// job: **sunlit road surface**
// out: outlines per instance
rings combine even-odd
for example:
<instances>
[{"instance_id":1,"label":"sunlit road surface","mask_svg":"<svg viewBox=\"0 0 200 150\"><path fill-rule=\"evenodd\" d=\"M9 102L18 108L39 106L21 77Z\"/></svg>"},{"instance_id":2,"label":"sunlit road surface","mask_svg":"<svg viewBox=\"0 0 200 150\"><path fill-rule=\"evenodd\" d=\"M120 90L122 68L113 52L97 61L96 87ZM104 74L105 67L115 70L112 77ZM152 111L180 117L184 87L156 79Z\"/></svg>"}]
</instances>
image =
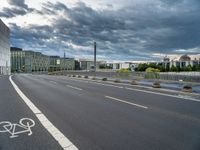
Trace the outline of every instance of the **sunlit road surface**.
<instances>
[{"instance_id":1,"label":"sunlit road surface","mask_svg":"<svg viewBox=\"0 0 200 150\"><path fill-rule=\"evenodd\" d=\"M129 88L118 86L113 86L106 83L104 84L86 81L72 78L43 75L14 75L11 79L19 88L18 92L13 86L9 80L8 76L0 77L0 122L6 121L12 123L12 126L9 124L0 124L0 150L54 150L67 149L94 150L200 150L200 101L196 101L179 98L140 91ZM17 137L12 138L11 129L15 123L20 126L26 125L23 130L23 133L15 131ZM58 141L58 138L53 130L49 129L49 125L55 127L63 137L67 139L69 143ZM20 124L19 121L23 118L29 118L35 122L35 126L31 126L30 130L27 130L30 125L28 122ZM18 94L20 90L24 96ZM46 119L41 118L45 115Z\"/></svg>"}]
</instances>

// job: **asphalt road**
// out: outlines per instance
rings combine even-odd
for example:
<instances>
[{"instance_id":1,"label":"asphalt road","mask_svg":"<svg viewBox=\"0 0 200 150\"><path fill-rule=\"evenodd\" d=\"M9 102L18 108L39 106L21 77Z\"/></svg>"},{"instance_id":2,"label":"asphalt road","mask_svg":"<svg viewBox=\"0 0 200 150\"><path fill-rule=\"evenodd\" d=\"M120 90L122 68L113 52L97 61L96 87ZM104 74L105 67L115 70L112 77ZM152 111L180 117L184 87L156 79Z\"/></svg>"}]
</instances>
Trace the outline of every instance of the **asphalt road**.
<instances>
[{"instance_id":1,"label":"asphalt road","mask_svg":"<svg viewBox=\"0 0 200 150\"><path fill-rule=\"evenodd\" d=\"M81 80L64 77L41 75L14 75L12 78L21 90L71 142L80 150L200 150L200 102L139 91L129 87L89 82ZM22 118L32 118L35 122L35 126L31 128L33 133L30 137L25 133L15 138L10 138L8 133L0 133L0 150L8 150L12 149L19 150L27 150L31 149L40 150L58 150L62 148L41 124L39 121L18 95L10 83L8 77L0 77L0 122L6 120L16 124Z\"/></svg>"}]
</instances>

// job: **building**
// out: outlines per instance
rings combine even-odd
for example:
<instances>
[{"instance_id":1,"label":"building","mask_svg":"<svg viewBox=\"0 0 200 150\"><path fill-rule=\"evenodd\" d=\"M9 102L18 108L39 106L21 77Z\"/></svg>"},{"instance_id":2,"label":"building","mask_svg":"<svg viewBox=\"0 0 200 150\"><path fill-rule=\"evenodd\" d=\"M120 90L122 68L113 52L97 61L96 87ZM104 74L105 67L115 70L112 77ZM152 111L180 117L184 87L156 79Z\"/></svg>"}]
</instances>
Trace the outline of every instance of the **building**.
<instances>
[{"instance_id":1,"label":"building","mask_svg":"<svg viewBox=\"0 0 200 150\"><path fill-rule=\"evenodd\" d=\"M80 67L81 70L93 70L94 68L94 60L84 59L79 59ZM101 64L105 64L107 62L101 61L97 61L96 64L96 69L99 69L99 67Z\"/></svg>"},{"instance_id":2,"label":"building","mask_svg":"<svg viewBox=\"0 0 200 150\"><path fill-rule=\"evenodd\" d=\"M49 70L50 72L54 71L69 70L75 70L75 62L74 58L62 58L59 56L50 56L50 63Z\"/></svg>"},{"instance_id":3,"label":"building","mask_svg":"<svg viewBox=\"0 0 200 150\"><path fill-rule=\"evenodd\" d=\"M50 62L49 56L43 54L39 52L29 51L23 51L22 49L14 47L11 47L11 72L19 72L17 73L23 72L27 73L36 72L44 72L48 71L49 66Z\"/></svg>"},{"instance_id":4,"label":"building","mask_svg":"<svg viewBox=\"0 0 200 150\"><path fill-rule=\"evenodd\" d=\"M73 58L60 58L60 59L61 64L60 62L61 70L75 70L75 59Z\"/></svg>"},{"instance_id":5,"label":"building","mask_svg":"<svg viewBox=\"0 0 200 150\"><path fill-rule=\"evenodd\" d=\"M11 54L11 71L14 72L20 73L22 72L26 73L37 72L45 72L50 71L50 72L54 71L69 70L74 70L75 68L75 62L74 58L62 58L58 56L48 56L41 53L28 50L23 50L20 48L12 47L10 48Z\"/></svg>"},{"instance_id":6,"label":"building","mask_svg":"<svg viewBox=\"0 0 200 150\"><path fill-rule=\"evenodd\" d=\"M1 19L0 20L0 74L7 75L11 74L10 73L10 31L8 27L3 23Z\"/></svg>"},{"instance_id":7,"label":"building","mask_svg":"<svg viewBox=\"0 0 200 150\"><path fill-rule=\"evenodd\" d=\"M128 62L120 61L116 61L114 62L109 62L106 64L108 68L115 70L126 69L131 69L133 72L137 66L138 66L139 62Z\"/></svg>"},{"instance_id":8,"label":"building","mask_svg":"<svg viewBox=\"0 0 200 150\"><path fill-rule=\"evenodd\" d=\"M183 55L169 56L164 57L163 62L163 63L166 69L167 67L169 68L173 67L172 66L180 68L182 68L186 67L190 65L192 67L196 65L199 65L200 63L200 54L194 55L185 55L187 54Z\"/></svg>"}]
</instances>

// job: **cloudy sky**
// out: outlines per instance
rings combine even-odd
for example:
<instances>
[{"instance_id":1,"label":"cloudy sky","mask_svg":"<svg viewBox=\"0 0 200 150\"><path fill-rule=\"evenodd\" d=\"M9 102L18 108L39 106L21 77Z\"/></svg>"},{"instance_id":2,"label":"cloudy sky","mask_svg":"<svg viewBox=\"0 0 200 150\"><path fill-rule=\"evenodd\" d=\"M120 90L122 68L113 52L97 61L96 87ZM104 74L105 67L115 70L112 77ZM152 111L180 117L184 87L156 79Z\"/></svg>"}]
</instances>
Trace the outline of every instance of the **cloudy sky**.
<instances>
[{"instance_id":1,"label":"cloudy sky","mask_svg":"<svg viewBox=\"0 0 200 150\"><path fill-rule=\"evenodd\" d=\"M91 0L9 0L0 0L0 18L10 27L11 33L11 46L20 47L26 50L34 50L42 52L45 54L62 56L65 50L68 57L83 58L92 58L93 54L93 41L96 41L98 46L98 59L109 60L149 60L162 59L164 55L175 54L193 54L200 53L200 0L99 0L97 1Z\"/></svg>"}]
</instances>

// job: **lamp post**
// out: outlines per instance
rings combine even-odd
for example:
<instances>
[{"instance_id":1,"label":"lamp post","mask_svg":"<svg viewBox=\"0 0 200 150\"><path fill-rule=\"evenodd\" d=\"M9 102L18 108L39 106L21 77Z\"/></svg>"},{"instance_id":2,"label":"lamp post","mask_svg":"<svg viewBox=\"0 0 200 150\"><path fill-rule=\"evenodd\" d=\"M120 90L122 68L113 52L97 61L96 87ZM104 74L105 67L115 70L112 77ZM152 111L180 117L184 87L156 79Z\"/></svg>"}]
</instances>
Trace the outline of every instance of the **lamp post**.
<instances>
[{"instance_id":1,"label":"lamp post","mask_svg":"<svg viewBox=\"0 0 200 150\"><path fill-rule=\"evenodd\" d=\"M96 72L96 49L97 45L95 41L94 43L94 72Z\"/></svg>"}]
</instances>

